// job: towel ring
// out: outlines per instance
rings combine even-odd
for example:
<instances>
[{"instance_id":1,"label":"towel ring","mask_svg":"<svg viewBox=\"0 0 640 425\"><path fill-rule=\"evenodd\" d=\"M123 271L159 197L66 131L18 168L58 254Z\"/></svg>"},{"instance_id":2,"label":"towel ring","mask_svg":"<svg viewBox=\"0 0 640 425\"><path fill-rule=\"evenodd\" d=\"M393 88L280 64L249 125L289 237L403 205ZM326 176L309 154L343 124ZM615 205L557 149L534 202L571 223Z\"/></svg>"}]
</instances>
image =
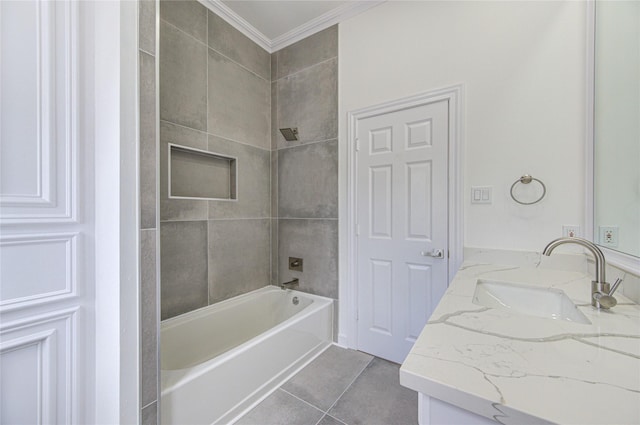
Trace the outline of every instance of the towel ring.
<instances>
[{"instance_id":1,"label":"towel ring","mask_svg":"<svg viewBox=\"0 0 640 425\"><path fill-rule=\"evenodd\" d=\"M532 205L537 203L541 201L545 197L546 193L546 187L544 183L540 180L531 176L532 175L525 174L513 183L510 190L510 194L513 200L518 203L522 205ZM534 201L530 202L523 202L517 199L514 195L514 188L518 183L527 184L531 183L533 181L538 182L541 186L543 190L542 194L539 198Z\"/></svg>"}]
</instances>

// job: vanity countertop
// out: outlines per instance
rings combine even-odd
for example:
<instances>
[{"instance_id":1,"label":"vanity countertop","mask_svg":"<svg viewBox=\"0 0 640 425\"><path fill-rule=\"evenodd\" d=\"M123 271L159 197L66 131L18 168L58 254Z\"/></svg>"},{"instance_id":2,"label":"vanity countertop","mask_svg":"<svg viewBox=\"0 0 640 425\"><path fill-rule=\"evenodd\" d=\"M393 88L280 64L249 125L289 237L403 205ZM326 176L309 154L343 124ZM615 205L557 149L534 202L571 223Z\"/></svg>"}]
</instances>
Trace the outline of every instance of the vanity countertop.
<instances>
[{"instance_id":1,"label":"vanity countertop","mask_svg":"<svg viewBox=\"0 0 640 425\"><path fill-rule=\"evenodd\" d=\"M400 369L401 385L502 423L613 424L640 424L640 306L618 293L614 294L620 304L608 311L598 311L590 306L590 273L472 261L465 261ZM592 323L587 324L527 316L473 304L473 297L477 279L512 282L536 287L561 289L571 299Z\"/></svg>"}]
</instances>

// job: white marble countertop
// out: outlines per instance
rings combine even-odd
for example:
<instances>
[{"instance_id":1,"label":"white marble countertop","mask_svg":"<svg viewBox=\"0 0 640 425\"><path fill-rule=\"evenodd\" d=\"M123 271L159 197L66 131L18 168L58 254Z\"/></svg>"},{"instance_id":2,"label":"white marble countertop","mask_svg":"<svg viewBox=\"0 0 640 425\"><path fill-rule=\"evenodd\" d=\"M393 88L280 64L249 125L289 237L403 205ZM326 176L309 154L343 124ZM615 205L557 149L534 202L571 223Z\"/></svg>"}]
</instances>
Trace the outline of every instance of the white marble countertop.
<instances>
[{"instance_id":1,"label":"white marble countertop","mask_svg":"<svg viewBox=\"0 0 640 425\"><path fill-rule=\"evenodd\" d=\"M466 261L459 271L400 369L401 384L424 394L506 424L541 423L574 424L640 424L640 306L617 292L618 305L609 311L598 311L590 306L590 283L592 276L582 272L546 268L539 256L535 265L511 266L508 258L502 262ZM591 322L586 324L521 315L506 311L482 307L471 302L478 278L556 288L565 292Z\"/></svg>"}]
</instances>

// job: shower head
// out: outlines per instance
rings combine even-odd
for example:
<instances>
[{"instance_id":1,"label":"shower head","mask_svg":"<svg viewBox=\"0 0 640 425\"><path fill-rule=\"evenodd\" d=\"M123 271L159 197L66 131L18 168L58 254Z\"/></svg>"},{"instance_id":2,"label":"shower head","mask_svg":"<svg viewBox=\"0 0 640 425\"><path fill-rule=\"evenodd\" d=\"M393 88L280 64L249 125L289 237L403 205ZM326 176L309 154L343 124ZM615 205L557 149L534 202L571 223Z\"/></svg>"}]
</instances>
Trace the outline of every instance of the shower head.
<instances>
[{"instance_id":1,"label":"shower head","mask_svg":"<svg viewBox=\"0 0 640 425\"><path fill-rule=\"evenodd\" d=\"M286 141L293 141L298 140L298 129L296 128L282 128L280 129L279 129Z\"/></svg>"}]
</instances>

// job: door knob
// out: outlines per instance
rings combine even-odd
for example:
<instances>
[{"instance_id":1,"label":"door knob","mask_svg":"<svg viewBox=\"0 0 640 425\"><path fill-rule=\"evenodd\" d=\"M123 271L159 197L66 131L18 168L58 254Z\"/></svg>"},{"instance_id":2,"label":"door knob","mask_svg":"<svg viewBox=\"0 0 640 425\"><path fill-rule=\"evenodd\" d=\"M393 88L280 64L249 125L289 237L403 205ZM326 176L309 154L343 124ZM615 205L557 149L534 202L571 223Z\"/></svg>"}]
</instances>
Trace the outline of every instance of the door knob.
<instances>
[{"instance_id":1,"label":"door knob","mask_svg":"<svg viewBox=\"0 0 640 425\"><path fill-rule=\"evenodd\" d=\"M430 252L424 251L421 252L421 255L427 257L440 258L440 259L444 258L444 251L441 249L434 249Z\"/></svg>"}]
</instances>

